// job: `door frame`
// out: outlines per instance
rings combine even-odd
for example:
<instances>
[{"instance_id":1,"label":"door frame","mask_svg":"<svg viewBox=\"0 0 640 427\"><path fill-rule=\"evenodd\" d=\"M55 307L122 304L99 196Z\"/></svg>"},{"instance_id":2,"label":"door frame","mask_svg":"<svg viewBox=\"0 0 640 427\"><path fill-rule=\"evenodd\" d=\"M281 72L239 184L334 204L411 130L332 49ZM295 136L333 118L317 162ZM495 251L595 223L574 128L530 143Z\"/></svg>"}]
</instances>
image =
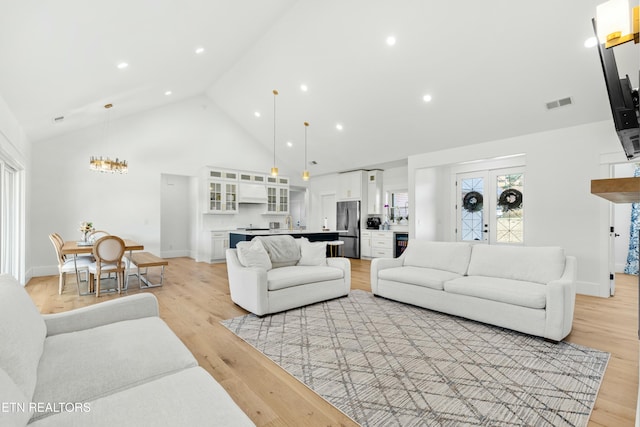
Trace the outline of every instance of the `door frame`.
<instances>
[{"instance_id":1,"label":"door frame","mask_svg":"<svg viewBox=\"0 0 640 427\"><path fill-rule=\"evenodd\" d=\"M456 241L462 241L460 230L461 226L462 204L461 198L462 188L459 183L462 179L474 177L480 178L484 180L483 189L483 238L480 240L464 240L474 244L492 244L525 245L526 231L525 227L526 214L522 221L522 242L512 243L498 242L497 229L497 198L496 185L497 177L503 175L522 173L524 175L523 180L523 194L526 187L526 168L523 164L522 166L514 166L480 169L472 171L459 171L453 173L453 178L454 184L452 201L455 213L454 236Z\"/></svg>"}]
</instances>

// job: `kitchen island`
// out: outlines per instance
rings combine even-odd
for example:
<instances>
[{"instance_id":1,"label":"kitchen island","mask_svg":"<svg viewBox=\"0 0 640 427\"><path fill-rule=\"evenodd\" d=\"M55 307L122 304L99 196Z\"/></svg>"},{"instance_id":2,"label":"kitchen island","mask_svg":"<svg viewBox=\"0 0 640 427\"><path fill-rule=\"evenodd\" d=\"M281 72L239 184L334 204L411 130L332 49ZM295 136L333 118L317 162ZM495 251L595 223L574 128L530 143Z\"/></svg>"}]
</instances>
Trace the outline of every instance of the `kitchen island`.
<instances>
[{"instance_id":1,"label":"kitchen island","mask_svg":"<svg viewBox=\"0 0 640 427\"><path fill-rule=\"evenodd\" d=\"M302 230L275 229L271 230L259 230L247 231L243 230L231 231L229 234L229 248L235 248L238 242L249 241L258 236L286 235L290 235L295 238L306 237L312 242L317 241L330 241L339 240L340 231L320 231Z\"/></svg>"}]
</instances>

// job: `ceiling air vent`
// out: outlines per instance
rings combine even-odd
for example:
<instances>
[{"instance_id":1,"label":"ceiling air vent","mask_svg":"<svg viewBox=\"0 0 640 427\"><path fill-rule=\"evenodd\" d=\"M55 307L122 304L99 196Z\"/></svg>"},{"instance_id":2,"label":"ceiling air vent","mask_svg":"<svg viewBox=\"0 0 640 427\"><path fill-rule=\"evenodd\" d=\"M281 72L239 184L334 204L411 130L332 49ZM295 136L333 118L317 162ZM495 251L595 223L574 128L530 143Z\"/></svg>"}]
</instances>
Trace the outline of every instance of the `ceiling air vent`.
<instances>
[{"instance_id":1,"label":"ceiling air vent","mask_svg":"<svg viewBox=\"0 0 640 427\"><path fill-rule=\"evenodd\" d=\"M569 105L573 104L572 103L572 98L570 97L560 99L549 102L546 103L546 108L549 110Z\"/></svg>"}]
</instances>

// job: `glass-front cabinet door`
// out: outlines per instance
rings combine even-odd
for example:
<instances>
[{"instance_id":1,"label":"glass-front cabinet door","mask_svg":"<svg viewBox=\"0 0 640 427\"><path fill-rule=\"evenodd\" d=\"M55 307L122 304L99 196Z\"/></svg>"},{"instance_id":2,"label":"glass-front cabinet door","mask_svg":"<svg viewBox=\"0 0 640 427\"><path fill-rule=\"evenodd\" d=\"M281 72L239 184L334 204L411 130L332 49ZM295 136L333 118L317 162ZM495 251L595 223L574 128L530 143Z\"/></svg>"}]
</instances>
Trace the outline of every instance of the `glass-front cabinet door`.
<instances>
[{"instance_id":1,"label":"glass-front cabinet door","mask_svg":"<svg viewBox=\"0 0 640 427\"><path fill-rule=\"evenodd\" d=\"M279 206L278 208L280 213L288 213L289 211L289 189L287 188L279 188Z\"/></svg>"},{"instance_id":2,"label":"glass-front cabinet door","mask_svg":"<svg viewBox=\"0 0 640 427\"><path fill-rule=\"evenodd\" d=\"M289 214L289 178L280 176L276 177L270 176L266 176L267 202L267 214Z\"/></svg>"},{"instance_id":3,"label":"glass-front cabinet door","mask_svg":"<svg viewBox=\"0 0 640 427\"><path fill-rule=\"evenodd\" d=\"M226 203L223 210L230 212L237 212L237 184L227 183L225 186L225 197Z\"/></svg>"},{"instance_id":4,"label":"glass-front cabinet door","mask_svg":"<svg viewBox=\"0 0 640 427\"><path fill-rule=\"evenodd\" d=\"M214 181L209 181L208 186L208 213L235 213L238 211L237 196L237 184L233 183Z\"/></svg>"},{"instance_id":5,"label":"glass-front cabinet door","mask_svg":"<svg viewBox=\"0 0 640 427\"><path fill-rule=\"evenodd\" d=\"M209 211L213 212L217 212L222 211L222 199L223 201L222 184L219 182L209 182Z\"/></svg>"},{"instance_id":6,"label":"glass-front cabinet door","mask_svg":"<svg viewBox=\"0 0 640 427\"><path fill-rule=\"evenodd\" d=\"M277 187L275 187L267 186L267 212L270 213L277 213L278 211L277 194Z\"/></svg>"}]
</instances>

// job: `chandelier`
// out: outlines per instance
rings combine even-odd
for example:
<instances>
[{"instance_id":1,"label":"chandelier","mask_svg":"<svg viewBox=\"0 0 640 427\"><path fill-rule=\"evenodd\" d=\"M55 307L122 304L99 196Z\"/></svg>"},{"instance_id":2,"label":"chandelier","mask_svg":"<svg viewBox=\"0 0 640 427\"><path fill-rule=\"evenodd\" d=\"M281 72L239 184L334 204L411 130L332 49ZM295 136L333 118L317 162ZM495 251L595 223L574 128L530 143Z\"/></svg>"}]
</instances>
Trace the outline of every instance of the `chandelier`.
<instances>
[{"instance_id":1,"label":"chandelier","mask_svg":"<svg viewBox=\"0 0 640 427\"><path fill-rule=\"evenodd\" d=\"M128 173L128 164L126 160L120 160L116 157L114 161L110 157L102 158L104 157L90 156L90 169L99 172L115 174L115 173L124 174ZM103 107L107 110L107 115L105 127L105 140L108 141L109 113L109 109L114 106L111 104L107 104Z\"/></svg>"}]
</instances>

